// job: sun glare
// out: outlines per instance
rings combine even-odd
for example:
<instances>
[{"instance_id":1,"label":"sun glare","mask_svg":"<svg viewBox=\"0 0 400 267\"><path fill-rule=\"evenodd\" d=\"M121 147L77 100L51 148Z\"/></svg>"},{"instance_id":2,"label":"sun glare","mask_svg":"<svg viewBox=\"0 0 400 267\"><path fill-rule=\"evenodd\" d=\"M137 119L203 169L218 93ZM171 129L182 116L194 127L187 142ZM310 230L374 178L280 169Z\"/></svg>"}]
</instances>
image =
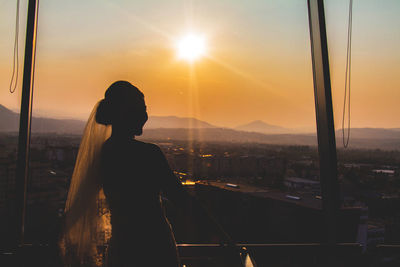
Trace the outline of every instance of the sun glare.
<instances>
[{"instance_id":1,"label":"sun glare","mask_svg":"<svg viewBox=\"0 0 400 267\"><path fill-rule=\"evenodd\" d=\"M185 60L191 62L192 62L198 59L205 54L206 50L206 46L205 39L203 36L195 34L188 34L184 36L177 42L177 55L179 59Z\"/></svg>"}]
</instances>

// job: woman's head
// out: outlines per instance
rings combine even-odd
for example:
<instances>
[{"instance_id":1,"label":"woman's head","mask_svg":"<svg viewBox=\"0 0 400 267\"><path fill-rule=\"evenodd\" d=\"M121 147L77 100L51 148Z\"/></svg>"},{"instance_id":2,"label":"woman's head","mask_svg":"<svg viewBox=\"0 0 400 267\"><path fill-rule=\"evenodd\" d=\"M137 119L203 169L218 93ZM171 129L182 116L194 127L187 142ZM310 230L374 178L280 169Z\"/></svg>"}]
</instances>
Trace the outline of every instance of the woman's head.
<instances>
[{"instance_id":1,"label":"woman's head","mask_svg":"<svg viewBox=\"0 0 400 267\"><path fill-rule=\"evenodd\" d=\"M96 121L101 124L108 125L112 125L114 131L117 127L121 130L126 131L133 135L141 135L143 127L148 118L143 93L136 87L126 81L116 81L105 91L105 97L99 104L96 114Z\"/></svg>"}]
</instances>

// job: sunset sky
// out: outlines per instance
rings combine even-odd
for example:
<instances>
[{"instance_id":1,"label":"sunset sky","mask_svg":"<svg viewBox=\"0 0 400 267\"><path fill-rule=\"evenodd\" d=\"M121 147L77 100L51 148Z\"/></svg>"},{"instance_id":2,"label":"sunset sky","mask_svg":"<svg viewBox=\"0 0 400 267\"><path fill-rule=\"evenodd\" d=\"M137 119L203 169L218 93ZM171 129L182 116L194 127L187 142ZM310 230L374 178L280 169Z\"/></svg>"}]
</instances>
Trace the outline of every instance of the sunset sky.
<instances>
[{"instance_id":1,"label":"sunset sky","mask_svg":"<svg viewBox=\"0 0 400 267\"><path fill-rule=\"evenodd\" d=\"M85 119L96 102L103 97L104 91L115 80L128 80L144 91L150 115L192 116L216 125L231 127L255 120L260 120L283 127L313 129L315 122L310 43L306 0L267 1L217 0L190 1L186 0L143 1L103 0L80 1L40 0L34 104L34 115ZM352 127L400 127L400 16L400 0L364 1L354 1L353 26L352 104ZM335 127L340 129L344 87L348 0L325 0L335 116ZM21 79L16 93L12 96L8 91L12 67L12 50L14 37L15 11L15 1L0 0L0 104L17 111L20 104ZM177 44L187 33L204 37L205 49L204 55L191 62L178 57ZM26 20L26 1L21 1L20 63L23 59Z\"/></svg>"}]
</instances>

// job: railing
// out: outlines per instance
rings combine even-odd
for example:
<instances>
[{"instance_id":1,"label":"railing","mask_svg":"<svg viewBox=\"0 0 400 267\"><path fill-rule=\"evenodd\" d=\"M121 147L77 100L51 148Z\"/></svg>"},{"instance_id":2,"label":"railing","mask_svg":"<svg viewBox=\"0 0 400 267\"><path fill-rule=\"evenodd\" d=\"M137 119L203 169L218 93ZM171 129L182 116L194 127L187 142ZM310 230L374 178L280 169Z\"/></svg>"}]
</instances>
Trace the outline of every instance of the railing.
<instances>
[{"instance_id":1,"label":"railing","mask_svg":"<svg viewBox=\"0 0 400 267\"><path fill-rule=\"evenodd\" d=\"M178 244L178 249L181 256L182 265L192 266L231 266L250 267L273 266L279 264L279 266L324 266L333 262L326 262L327 256L332 254L332 247L325 244L315 243L303 243L261 244L239 243L232 247L226 244ZM339 243L335 246L333 255L337 255L338 262L342 266L355 266L361 256L362 246L357 243ZM209 265L196 265L201 262Z\"/></svg>"},{"instance_id":2,"label":"railing","mask_svg":"<svg viewBox=\"0 0 400 267\"><path fill-rule=\"evenodd\" d=\"M250 267L279 266L285 267L298 266L328 266L334 264L333 266L396 266L394 262L398 263L400 255L400 245L396 245L380 244L369 250L371 252L362 253L362 248L360 244L356 243L338 243L334 248L333 254L336 255L336 263L328 262L326 255L332 253L332 247L320 243L262 244L239 243L234 246L226 244L217 244L213 243L203 244L189 244L179 243L178 248L182 264L188 267ZM9 267L33 266L48 267L59 267L64 266L58 255L58 251L57 247L53 247L45 244L39 245L26 244L15 249L0 249L0 266ZM383 265L387 259L394 259L391 263L387 262Z\"/></svg>"},{"instance_id":3,"label":"railing","mask_svg":"<svg viewBox=\"0 0 400 267\"><path fill-rule=\"evenodd\" d=\"M215 266L224 267L253 267L272 266L279 263L279 266L323 266L327 264L326 259L327 253L332 254L331 248L333 247L318 243L270 244L262 244L240 243L235 245L229 244L181 244L177 244L182 264L187 267L211 267ZM50 266L54 267L63 266L62 262L58 255L58 248L45 245L37 245L28 244L11 250L0 250L0 266ZM362 254L361 244L356 243L338 243L333 254L337 255L338 263L342 266L356 266ZM396 252L400 251L399 245Z\"/></svg>"}]
</instances>

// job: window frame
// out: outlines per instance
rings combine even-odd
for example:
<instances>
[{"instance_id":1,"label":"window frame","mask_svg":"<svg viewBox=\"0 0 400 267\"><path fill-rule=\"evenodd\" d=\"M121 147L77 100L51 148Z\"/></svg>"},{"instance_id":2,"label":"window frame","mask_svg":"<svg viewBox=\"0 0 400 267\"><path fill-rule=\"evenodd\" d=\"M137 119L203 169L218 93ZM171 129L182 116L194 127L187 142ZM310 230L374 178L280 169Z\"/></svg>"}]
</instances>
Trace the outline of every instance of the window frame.
<instances>
[{"instance_id":1,"label":"window frame","mask_svg":"<svg viewBox=\"0 0 400 267\"><path fill-rule=\"evenodd\" d=\"M332 102L329 62L327 43L325 19L323 0L307 0L309 21L314 88L317 131L320 166L320 176L323 206L325 217L326 240L329 245L336 245L337 221L340 205L339 192L339 188L337 176L337 161ZM24 242L24 226L26 205L27 183L29 168L30 131L32 107L35 54L39 0L29 0L26 37L24 70L21 103L19 134L17 161L16 184L16 246L23 246Z\"/></svg>"}]
</instances>

